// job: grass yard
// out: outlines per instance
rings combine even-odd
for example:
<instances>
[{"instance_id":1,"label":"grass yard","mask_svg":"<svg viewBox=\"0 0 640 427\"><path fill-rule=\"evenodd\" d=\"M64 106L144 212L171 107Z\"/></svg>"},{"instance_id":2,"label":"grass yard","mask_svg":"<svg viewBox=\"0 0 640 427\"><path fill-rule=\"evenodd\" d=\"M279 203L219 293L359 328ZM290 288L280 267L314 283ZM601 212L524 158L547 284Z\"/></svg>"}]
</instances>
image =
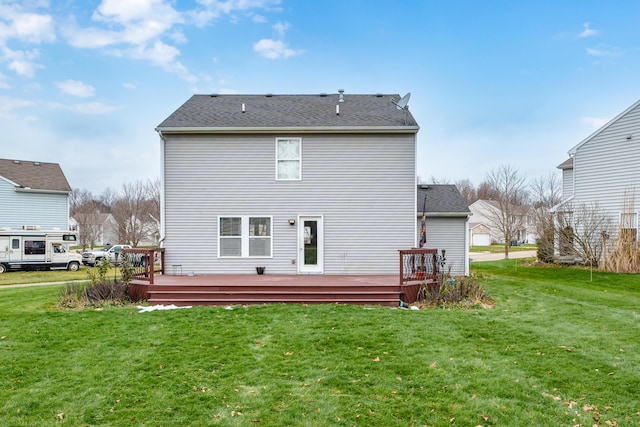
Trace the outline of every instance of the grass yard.
<instances>
[{"instance_id":1,"label":"grass yard","mask_svg":"<svg viewBox=\"0 0 640 427\"><path fill-rule=\"evenodd\" d=\"M473 264L495 301L494 309L437 309L416 311L377 307L326 305L273 305L241 307L209 307L140 313L133 307L112 307L99 310L70 311L55 309L60 286L0 289L0 420L6 426L99 426L354 426L640 426L640 327L640 284L637 276L593 272L570 268L523 268L522 261L506 260Z\"/></svg>"},{"instance_id":2,"label":"grass yard","mask_svg":"<svg viewBox=\"0 0 640 427\"><path fill-rule=\"evenodd\" d=\"M66 282L78 280L87 280L87 267L83 267L75 272L64 270L38 271L13 271L0 274L0 288L5 285L18 284L38 283L57 282Z\"/></svg>"},{"instance_id":3,"label":"grass yard","mask_svg":"<svg viewBox=\"0 0 640 427\"><path fill-rule=\"evenodd\" d=\"M500 253L504 253L504 244L494 244L490 246L473 246L470 248L470 252L481 252ZM537 249L537 244L524 244L519 246L510 246L509 249L510 252L528 251Z\"/></svg>"}]
</instances>

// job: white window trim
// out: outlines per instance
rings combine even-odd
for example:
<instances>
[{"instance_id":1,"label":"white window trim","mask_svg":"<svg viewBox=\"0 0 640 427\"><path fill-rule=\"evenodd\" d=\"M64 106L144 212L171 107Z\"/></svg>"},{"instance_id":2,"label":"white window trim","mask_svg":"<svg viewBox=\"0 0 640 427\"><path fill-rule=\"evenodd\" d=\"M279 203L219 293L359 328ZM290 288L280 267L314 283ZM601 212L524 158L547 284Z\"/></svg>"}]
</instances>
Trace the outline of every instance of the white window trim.
<instances>
[{"instance_id":1,"label":"white window trim","mask_svg":"<svg viewBox=\"0 0 640 427\"><path fill-rule=\"evenodd\" d=\"M225 259L238 259L242 258L261 259L269 259L273 258L273 217L269 215L219 215L217 219L217 257ZM253 236L249 236L249 228L250 218L269 218L270 222L270 236L267 236L270 240L270 256L249 256L249 240L253 237L267 238L267 237ZM235 238L241 237L241 255L239 256L222 255L220 248L220 240L226 238L220 235L220 222L221 218L241 218L241 235L232 237Z\"/></svg>"},{"instance_id":2,"label":"white window trim","mask_svg":"<svg viewBox=\"0 0 640 427\"><path fill-rule=\"evenodd\" d=\"M276 137L274 142L275 156L275 177L276 181L302 181L302 138L298 137ZM299 177L290 179L278 178L278 165L279 161L278 154L278 142L282 140L297 140L299 143L299 155L298 159L299 165ZM286 159L289 160L295 160L293 159Z\"/></svg>"},{"instance_id":3,"label":"white window trim","mask_svg":"<svg viewBox=\"0 0 640 427\"><path fill-rule=\"evenodd\" d=\"M623 215L633 215L633 223L631 227L624 227L625 228L638 229L638 224L640 213L638 212L620 212L619 217L619 224L620 228L623 228L622 226L626 224L623 224Z\"/></svg>"}]
</instances>

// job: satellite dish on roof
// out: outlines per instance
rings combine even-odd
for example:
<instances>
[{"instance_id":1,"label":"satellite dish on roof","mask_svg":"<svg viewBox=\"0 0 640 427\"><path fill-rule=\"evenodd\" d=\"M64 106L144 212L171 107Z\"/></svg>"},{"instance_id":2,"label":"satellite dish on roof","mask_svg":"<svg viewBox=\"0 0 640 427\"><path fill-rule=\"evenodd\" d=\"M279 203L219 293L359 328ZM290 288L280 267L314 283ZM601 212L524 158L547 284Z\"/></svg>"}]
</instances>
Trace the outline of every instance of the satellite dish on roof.
<instances>
[{"instance_id":1,"label":"satellite dish on roof","mask_svg":"<svg viewBox=\"0 0 640 427\"><path fill-rule=\"evenodd\" d=\"M398 109L408 109L408 103L411 95L410 92L409 92L400 99L401 100L396 101L392 99L391 102L396 105Z\"/></svg>"},{"instance_id":2,"label":"satellite dish on roof","mask_svg":"<svg viewBox=\"0 0 640 427\"><path fill-rule=\"evenodd\" d=\"M410 92L409 92L397 101L391 99L391 101L398 109L403 110L404 110L405 114L405 125L407 125L408 117L408 104L410 97Z\"/></svg>"}]
</instances>

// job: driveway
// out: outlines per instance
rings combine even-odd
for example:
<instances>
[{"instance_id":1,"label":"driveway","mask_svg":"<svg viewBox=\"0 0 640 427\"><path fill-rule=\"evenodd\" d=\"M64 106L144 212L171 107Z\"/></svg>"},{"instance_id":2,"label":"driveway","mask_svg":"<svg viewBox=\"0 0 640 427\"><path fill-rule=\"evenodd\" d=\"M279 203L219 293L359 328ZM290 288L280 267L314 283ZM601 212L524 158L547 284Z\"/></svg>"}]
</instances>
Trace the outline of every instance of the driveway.
<instances>
[{"instance_id":1,"label":"driveway","mask_svg":"<svg viewBox=\"0 0 640 427\"><path fill-rule=\"evenodd\" d=\"M491 261L504 259L504 253L474 252L470 252L469 256L472 262L487 261ZM530 250L528 251L514 251L509 253L509 259L522 258L526 258L535 257L537 252L536 250Z\"/></svg>"}]
</instances>

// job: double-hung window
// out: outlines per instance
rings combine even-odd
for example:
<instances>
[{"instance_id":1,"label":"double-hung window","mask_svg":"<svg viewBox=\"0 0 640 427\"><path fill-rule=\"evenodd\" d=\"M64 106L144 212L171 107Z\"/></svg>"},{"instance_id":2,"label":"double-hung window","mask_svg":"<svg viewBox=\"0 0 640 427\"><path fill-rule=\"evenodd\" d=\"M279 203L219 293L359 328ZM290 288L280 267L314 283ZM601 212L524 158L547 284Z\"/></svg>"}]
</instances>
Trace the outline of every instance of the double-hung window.
<instances>
[{"instance_id":1,"label":"double-hung window","mask_svg":"<svg viewBox=\"0 0 640 427\"><path fill-rule=\"evenodd\" d=\"M301 173L302 143L301 138L276 138L276 180L301 180Z\"/></svg>"},{"instance_id":2,"label":"double-hung window","mask_svg":"<svg viewBox=\"0 0 640 427\"><path fill-rule=\"evenodd\" d=\"M219 217L219 257L235 257L239 258L256 257L272 257L272 218L267 216L266 217L252 216L228 216L226 217Z\"/></svg>"}]
</instances>

